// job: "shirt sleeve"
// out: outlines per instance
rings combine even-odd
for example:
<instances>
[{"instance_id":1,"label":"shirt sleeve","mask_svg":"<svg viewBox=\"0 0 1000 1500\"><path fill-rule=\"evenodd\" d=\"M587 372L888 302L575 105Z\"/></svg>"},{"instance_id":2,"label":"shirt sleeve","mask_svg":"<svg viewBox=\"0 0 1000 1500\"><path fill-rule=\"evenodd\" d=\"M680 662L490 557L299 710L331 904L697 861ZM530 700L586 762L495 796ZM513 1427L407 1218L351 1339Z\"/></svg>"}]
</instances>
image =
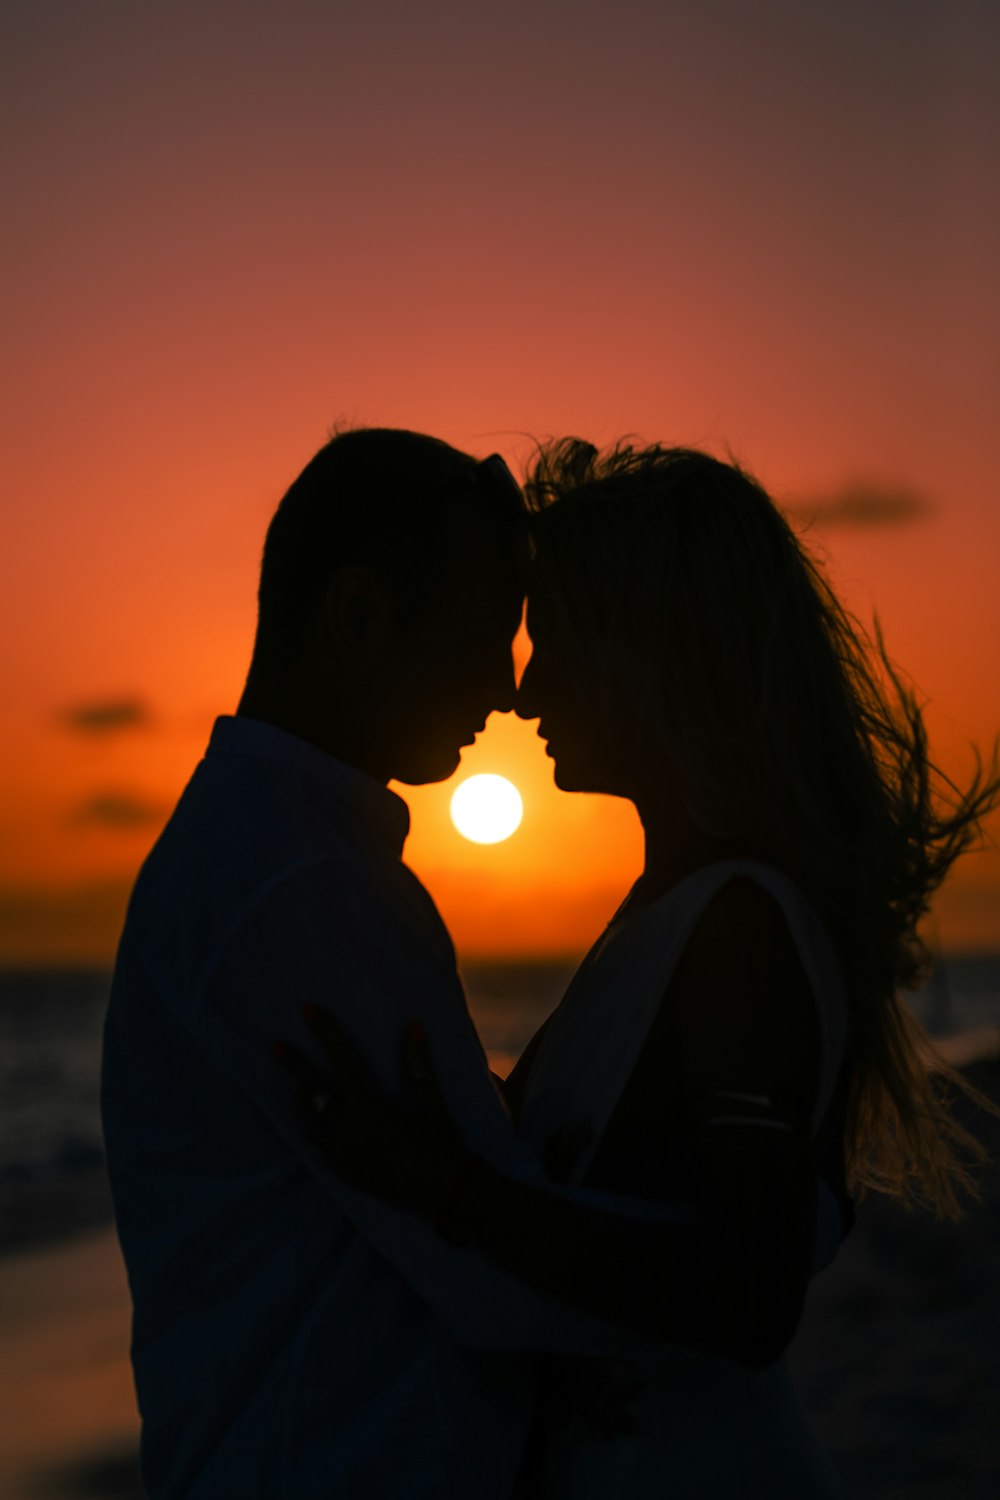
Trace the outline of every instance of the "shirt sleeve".
<instances>
[{"instance_id":1,"label":"shirt sleeve","mask_svg":"<svg viewBox=\"0 0 1000 1500\"><path fill-rule=\"evenodd\" d=\"M518 1138L497 1097L456 969L451 943L429 896L406 868L361 870L326 860L289 875L259 899L236 922L194 995L177 999L195 1041L252 1102L359 1235L408 1282L461 1342L473 1347L626 1357L653 1351L653 1340L535 1292L472 1248L450 1247L424 1222L349 1187L326 1168L320 1152L305 1138L287 1076L270 1051L275 1040L283 1037L323 1061L300 1013L309 1002L329 1010L362 1050L377 1077L388 1089L398 1086L399 1046L405 1024L416 1016L423 1020L441 1090L471 1149L504 1174L538 1184L546 1182L537 1159ZM688 1221L692 1211L685 1205L661 1205L569 1188L566 1197L660 1223Z\"/></svg>"}]
</instances>

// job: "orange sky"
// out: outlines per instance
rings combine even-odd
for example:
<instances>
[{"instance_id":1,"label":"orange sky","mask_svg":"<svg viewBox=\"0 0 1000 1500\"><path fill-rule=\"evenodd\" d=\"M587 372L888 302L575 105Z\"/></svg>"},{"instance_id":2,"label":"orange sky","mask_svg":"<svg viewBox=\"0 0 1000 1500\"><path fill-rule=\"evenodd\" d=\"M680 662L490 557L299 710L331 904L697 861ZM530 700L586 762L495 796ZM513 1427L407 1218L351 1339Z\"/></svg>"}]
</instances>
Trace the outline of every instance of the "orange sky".
<instances>
[{"instance_id":1,"label":"orange sky","mask_svg":"<svg viewBox=\"0 0 1000 1500\"><path fill-rule=\"evenodd\" d=\"M7 618L1 676L0 961L107 960L134 870L202 748L215 713L235 706L251 640L256 567L265 524L280 494L338 418L418 427L478 453L524 454L526 433L612 437L624 431L734 451L782 501L829 507L812 533L847 598L866 619L877 605L891 650L928 696L930 730L949 771L966 771L970 739L987 746L1000 725L1000 450L998 109L993 75L1000 11L975 0L885 0L878 6L782 3L572 4L335 7L317 0L136 6L123 0L4 7L6 385L2 579ZM636 821L622 804L555 793L550 764L524 724L494 718L462 768L509 773L526 797L523 828L504 846L473 847L449 828L446 787L407 792L414 816L409 855L451 923L460 952L579 952L614 909L639 863ZM947 946L1000 946L1000 854L970 856L941 901L938 923ZM862 486L876 498L866 518L837 516L830 503Z\"/></svg>"}]
</instances>

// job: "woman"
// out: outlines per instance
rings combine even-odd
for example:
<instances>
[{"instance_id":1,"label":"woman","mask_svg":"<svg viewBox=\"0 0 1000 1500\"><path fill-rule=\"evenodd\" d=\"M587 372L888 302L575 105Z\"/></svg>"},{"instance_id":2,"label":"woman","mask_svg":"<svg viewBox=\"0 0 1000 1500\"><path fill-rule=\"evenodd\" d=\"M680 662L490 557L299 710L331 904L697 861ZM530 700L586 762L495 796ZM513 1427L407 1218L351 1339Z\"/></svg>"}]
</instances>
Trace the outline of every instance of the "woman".
<instances>
[{"instance_id":1,"label":"woman","mask_svg":"<svg viewBox=\"0 0 1000 1500\"><path fill-rule=\"evenodd\" d=\"M916 926L933 892L998 795L995 774L941 806L917 705L878 647L873 651L763 490L741 470L690 450L621 445L606 454L574 439L541 450L527 483L535 540L527 619L534 650L521 684L519 712L539 719L560 788L629 797L638 809L647 842L644 872L507 1083L507 1100L521 1131L540 1151L553 1179L621 1195L691 1204L690 1222L666 1227L632 1223L506 1179L466 1157L426 1080L426 1127L378 1099L332 1024L313 1018L348 1082L348 1110L326 1139L336 1161L356 1182L416 1208L544 1289L673 1341L673 1353L616 1370L572 1360L553 1365L524 1489L555 1496L829 1496L838 1486L799 1409L780 1355L794 1334L811 1272L831 1256L851 1221L851 1201L871 1187L954 1216L979 1145L951 1117L938 1080L966 1084L944 1065L928 1073L925 1040L896 995L925 965ZM428 1062L410 1039L411 1071L427 1076ZM377 1136L383 1148L350 1144Z\"/></svg>"}]
</instances>

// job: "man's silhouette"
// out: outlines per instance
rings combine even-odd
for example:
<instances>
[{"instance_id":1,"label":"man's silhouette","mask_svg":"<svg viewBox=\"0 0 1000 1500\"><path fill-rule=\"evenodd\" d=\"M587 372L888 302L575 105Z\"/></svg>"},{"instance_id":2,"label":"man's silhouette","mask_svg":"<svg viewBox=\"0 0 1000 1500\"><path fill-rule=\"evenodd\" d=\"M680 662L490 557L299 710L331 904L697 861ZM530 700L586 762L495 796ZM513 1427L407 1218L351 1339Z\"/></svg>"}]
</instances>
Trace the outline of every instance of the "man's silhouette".
<instances>
[{"instance_id":1,"label":"man's silhouette","mask_svg":"<svg viewBox=\"0 0 1000 1500\"><path fill-rule=\"evenodd\" d=\"M307 1002L330 1009L361 1045L384 1084L398 1088L398 1038L411 1016L423 1018L443 1088L472 1149L513 1174L537 1175L498 1102L462 994L451 943L430 898L400 859L408 811L385 783L443 780L492 710L512 706L511 643L522 607L520 494L499 458L479 463L442 443L407 431L359 430L336 436L309 464L282 500L268 531L261 572L258 629L248 681L236 715L217 720L208 749L138 878L120 946L106 1028L103 1106L109 1168L134 1305L133 1362L143 1426L142 1475L151 1500L253 1500L508 1495L532 1397L531 1362L510 1352L541 1348L601 1352L585 1325L419 1223L343 1185L303 1138L286 1079L269 1047L281 1035L315 1046L299 1017Z\"/></svg>"}]
</instances>

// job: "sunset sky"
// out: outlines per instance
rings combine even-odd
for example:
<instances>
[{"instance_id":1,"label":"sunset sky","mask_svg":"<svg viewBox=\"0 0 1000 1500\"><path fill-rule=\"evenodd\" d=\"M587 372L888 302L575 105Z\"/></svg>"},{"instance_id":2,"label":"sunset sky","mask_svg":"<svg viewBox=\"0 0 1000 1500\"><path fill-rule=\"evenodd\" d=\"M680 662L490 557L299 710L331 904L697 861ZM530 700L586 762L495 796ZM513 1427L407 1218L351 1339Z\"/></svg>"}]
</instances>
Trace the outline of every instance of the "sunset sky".
<instances>
[{"instance_id":1,"label":"sunset sky","mask_svg":"<svg viewBox=\"0 0 1000 1500\"><path fill-rule=\"evenodd\" d=\"M1000 727L1000 110L996 85L1000 8L990 0L658 0L336 4L325 0L6 0L1 23L7 387L0 412L4 441L0 962L110 961L130 881L205 744L214 716L236 706L251 643L257 566L265 525L283 490L339 420L412 427L518 465L535 435L573 433L603 441L625 432L735 453L802 520L843 594L864 620L877 608L890 650L920 687L941 764L961 779ZM508 774L524 794L524 823L506 844L473 846L447 820L451 784L407 793L414 820L407 854L451 925L460 954L579 953L601 929L639 868L635 814L614 800L560 795L530 726L495 716L462 767ZM938 934L945 947L1000 947L1000 852L969 856L938 904Z\"/></svg>"}]
</instances>

